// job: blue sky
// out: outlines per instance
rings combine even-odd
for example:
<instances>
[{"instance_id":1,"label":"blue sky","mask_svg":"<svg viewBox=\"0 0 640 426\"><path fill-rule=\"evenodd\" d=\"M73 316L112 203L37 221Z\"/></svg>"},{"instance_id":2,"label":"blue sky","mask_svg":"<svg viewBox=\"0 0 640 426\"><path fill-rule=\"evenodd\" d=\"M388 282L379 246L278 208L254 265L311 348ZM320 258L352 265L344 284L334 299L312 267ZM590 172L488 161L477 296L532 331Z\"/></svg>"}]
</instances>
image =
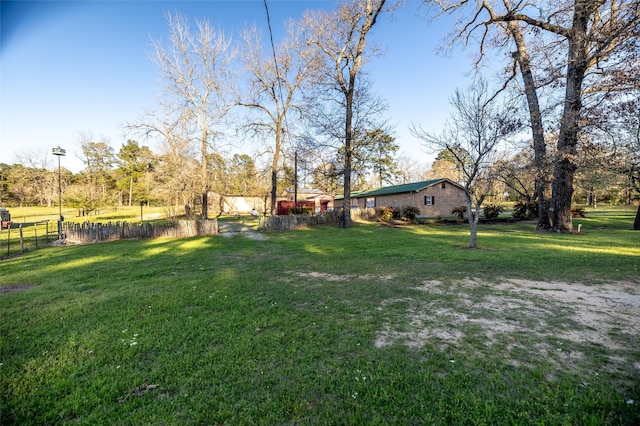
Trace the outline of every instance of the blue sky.
<instances>
[{"instance_id":1,"label":"blue sky","mask_svg":"<svg viewBox=\"0 0 640 426\"><path fill-rule=\"evenodd\" d=\"M79 132L107 137L116 152L129 137L135 139L157 151L156 143L125 134L120 124L140 118L145 111L154 110L158 92L158 71L146 55L153 39L166 38L168 28L165 13L179 11L190 20L207 19L237 40L239 31L247 24L256 23L267 37L268 31L263 0L209 1L4 1L0 2L0 163L16 164L20 155L33 152L39 158L48 157L49 167L56 165L50 149L59 145L68 151L61 164L75 172L81 171ZM386 16L375 25L372 39L387 52L370 63L370 75L375 93L386 99L389 105L388 118L395 127L395 135L403 153L429 166L434 157L422 151L418 140L411 136L408 127L411 122L420 122L425 129L438 131L450 114L449 99L455 87L467 87L471 80L465 76L472 66L467 53L458 53L450 57L435 54L435 50L450 29L446 21L432 25L420 17L418 0L411 0L391 18ZM335 1L307 1L267 0L276 44L283 38L284 23L290 18L299 19L306 9L334 9Z\"/></svg>"}]
</instances>

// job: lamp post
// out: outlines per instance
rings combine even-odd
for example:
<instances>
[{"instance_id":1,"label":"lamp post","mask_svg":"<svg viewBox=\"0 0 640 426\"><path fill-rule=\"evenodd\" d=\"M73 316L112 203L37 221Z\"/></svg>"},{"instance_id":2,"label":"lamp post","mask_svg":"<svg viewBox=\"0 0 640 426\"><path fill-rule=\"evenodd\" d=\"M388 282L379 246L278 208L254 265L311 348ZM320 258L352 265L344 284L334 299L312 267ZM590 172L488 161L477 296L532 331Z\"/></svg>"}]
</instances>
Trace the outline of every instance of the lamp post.
<instances>
[{"instance_id":1,"label":"lamp post","mask_svg":"<svg viewBox=\"0 0 640 426\"><path fill-rule=\"evenodd\" d=\"M59 210L58 233L58 238L62 240L62 223L64 219L62 215L61 189L61 174L60 157L65 155L65 150L59 146L52 149L52 154L58 157L58 182L59 204Z\"/></svg>"}]
</instances>

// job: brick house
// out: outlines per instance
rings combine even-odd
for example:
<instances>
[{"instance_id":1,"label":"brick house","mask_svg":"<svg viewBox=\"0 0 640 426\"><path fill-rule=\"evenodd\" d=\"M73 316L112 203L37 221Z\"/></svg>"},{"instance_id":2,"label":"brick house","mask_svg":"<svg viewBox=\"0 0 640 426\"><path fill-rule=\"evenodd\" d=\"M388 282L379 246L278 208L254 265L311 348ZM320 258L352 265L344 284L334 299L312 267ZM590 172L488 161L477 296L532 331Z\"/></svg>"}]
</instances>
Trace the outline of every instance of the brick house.
<instances>
[{"instance_id":1,"label":"brick house","mask_svg":"<svg viewBox=\"0 0 640 426\"><path fill-rule=\"evenodd\" d=\"M359 209L382 207L402 208L410 206L418 208L420 212L419 217L451 216L454 208L467 205L464 188L460 185L448 179L443 178L425 181L379 188L370 190L353 192L351 196L351 206Z\"/></svg>"}]
</instances>

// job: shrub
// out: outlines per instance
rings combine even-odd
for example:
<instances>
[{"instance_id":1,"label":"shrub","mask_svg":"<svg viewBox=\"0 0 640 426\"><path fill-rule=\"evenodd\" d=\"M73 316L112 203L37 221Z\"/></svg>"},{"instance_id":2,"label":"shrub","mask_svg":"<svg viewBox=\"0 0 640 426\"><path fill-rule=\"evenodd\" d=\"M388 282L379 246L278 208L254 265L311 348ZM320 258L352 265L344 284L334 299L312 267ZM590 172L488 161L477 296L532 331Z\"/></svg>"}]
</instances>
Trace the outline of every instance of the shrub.
<instances>
[{"instance_id":1,"label":"shrub","mask_svg":"<svg viewBox=\"0 0 640 426\"><path fill-rule=\"evenodd\" d=\"M464 214L468 211L467 210L466 206L460 206L453 209L452 209L451 213L457 216L459 220L464 218Z\"/></svg>"},{"instance_id":2,"label":"shrub","mask_svg":"<svg viewBox=\"0 0 640 426\"><path fill-rule=\"evenodd\" d=\"M495 204L491 204L484 207L484 215L485 219L490 220L497 218L504 210L500 205Z\"/></svg>"},{"instance_id":3,"label":"shrub","mask_svg":"<svg viewBox=\"0 0 640 426\"><path fill-rule=\"evenodd\" d=\"M580 207L572 207L571 210L572 217L578 217L582 218L586 217L586 214L584 208Z\"/></svg>"},{"instance_id":4,"label":"shrub","mask_svg":"<svg viewBox=\"0 0 640 426\"><path fill-rule=\"evenodd\" d=\"M381 208L377 208L378 217L383 221L389 221L393 219L394 209L390 207L379 207Z\"/></svg>"},{"instance_id":5,"label":"shrub","mask_svg":"<svg viewBox=\"0 0 640 426\"><path fill-rule=\"evenodd\" d=\"M537 217L538 213L537 208L538 208L537 203L533 202L520 201L514 204L512 216L517 219L532 219Z\"/></svg>"},{"instance_id":6,"label":"shrub","mask_svg":"<svg viewBox=\"0 0 640 426\"><path fill-rule=\"evenodd\" d=\"M294 214L294 215L299 214L312 215L313 213L313 208L309 207L292 207L288 209L288 213L289 215Z\"/></svg>"},{"instance_id":7,"label":"shrub","mask_svg":"<svg viewBox=\"0 0 640 426\"><path fill-rule=\"evenodd\" d=\"M402 216L404 218L411 221L415 220L415 218L419 215L420 211L418 208L412 206L408 206L403 209Z\"/></svg>"},{"instance_id":8,"label":"shrub","mask_svg":"<svg viewBox=\"0 0 640 426\"><path fill-rule=\"evenodd\" d=\"M174 226L177 225L178 221L178 215L176 211L175 207L165 207L164 210L164 214L168 223ZM186 211L185 215L189 220L190 216L190 211Z\"/></svg>"},{"instance_id":9,"label":"shrub","mask_svg":"<svg viewBox=\"0 0 640 426\"><path fill-rule=\"evenodd\" d=\"M395 207L393 208L392 209L392 215L393 219L400 220L402 217L402 209Z\"/></svg>"}]
</instances>

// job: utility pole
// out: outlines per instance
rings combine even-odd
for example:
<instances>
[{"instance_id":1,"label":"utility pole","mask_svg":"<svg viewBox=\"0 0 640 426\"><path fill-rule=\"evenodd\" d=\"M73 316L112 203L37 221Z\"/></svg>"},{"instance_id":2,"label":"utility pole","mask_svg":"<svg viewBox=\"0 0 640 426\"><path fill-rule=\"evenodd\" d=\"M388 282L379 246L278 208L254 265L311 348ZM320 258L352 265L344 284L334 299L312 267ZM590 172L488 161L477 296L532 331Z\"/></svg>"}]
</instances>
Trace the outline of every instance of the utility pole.
<instances>
[{"instance_id":1,"label":"utility pole","mask_svg":"<svg viewBox=\"0 0 640 426\"><path fill-rule=\"evenodd\" d=\"M62 239L62 223L64 219L62 215L61 187L61 172L60 157L66 155L66 151L59 146L52 150L53 155L58 156L58 185L59 205L59 209L58 232L58 239Z\"/></svg>"}]
</instances>

